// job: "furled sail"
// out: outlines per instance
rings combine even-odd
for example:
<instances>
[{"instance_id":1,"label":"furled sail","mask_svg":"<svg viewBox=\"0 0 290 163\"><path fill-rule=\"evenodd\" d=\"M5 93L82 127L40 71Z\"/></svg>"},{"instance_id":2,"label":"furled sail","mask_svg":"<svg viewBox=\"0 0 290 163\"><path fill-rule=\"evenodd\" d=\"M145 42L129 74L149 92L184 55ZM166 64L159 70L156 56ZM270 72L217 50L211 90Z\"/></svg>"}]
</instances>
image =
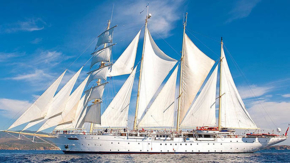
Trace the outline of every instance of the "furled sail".
<instances>
[{"instance_id":1,"label":"furled sail","mask_svg":"<svg viewBox=\"0 0 290 163\"><path fill-rule=\"evenodd\" d=\"M51 103L51 105L49 105L43 113L41 117L43 117L36 120L32 121L22 130L25 130L53 116L60 114L65 106L70 94L77 79L82 69L81 67L80 69L65 85L60 91L56 94Z\"/></svg>"},{"instance_id":2,"label":"furled sail","mask_svg":"<svg viewBox=\"0 0 290 163\"><path fill-rule=\"evenodd\" d=\"M88 100L89 101L96 99L102 99L103 94L105 87L105 85L108 83L103 83L103 84L95 86L85 92L90 91L90 93L91 91L90 96Z\"/></svg>"},{"instance_id":3,"label":"furled sail","mask_svg":"<svg viewBox=\"0 0 290 163\"><path fill-rule=\"evenodd\" d=\"M114 44L109 46L108 46L104 48L93 53L91 54L93 55L92 57L91 66L90 65L91 69L96 63L101 62L110 62L111 52L112 54L112 49L113 45L116 45Z\"/></svg>"},{"instance_id":4,"label":"furled sail","mask_svg":"<svg viewBox=\"0 0 290 163\"><path fill-rule=\"evenodd\" d=\"M113 33L114 29L116 26L113 27L105 31L97 37L99 38L97 43L96 48L101 45L107 43L112 43L113 39Z\"/></svg>"},{"instance_id":5,"label":"furled sail","mask_svg":"<svg viewBox=\"0 0 290 163\"><path fill-rule=\"evenodd\" d=\"M172 68L173 68L177 61L174 59L168 56L162 51L160 50L154 41L149 32L147 28L145 29L144 44L144 51L143 66L141 76L139 103L138 112L138 119L139 121L152 98Z\"/></svg>"},{"instance_id":6,"label":"furled sail","mask_svg":"<svg viewBox=\"0 0 290 163\"><path fill-rule=\"evenodd\" d=\"M150 127L155 128L155 127L159 128L170 127L174 127L174 108L175 96L176 82L178 69L178 65L162 89L157 96L152 104L143 117L138 125L139 127L150 128Z\"/></svg>"},{"instance_id":7,"label":"furled sail","mask_svg":"<svg viewBox=\"0 0 290 163\"><path fill-rule=\"evenodd\" d=\"M96 124L101 124L101 104L100 102L95 104L94 104L87 107L83 122L88 122Z\"/></svg>"},{"instance_id":8,"label":"furled sail","mask_svg":"<svg viewBox=\"0 0 290 163\"><path fill-rule=\"evenodd\" d=\"M46 107L48 107L50 102L51 102L60 83L66 71L62 73L54 82L38 99L21 115L8 129L8 130L10 129L31 121L38 119L42 117Z\"/></svg>"},{"instance_id":9,"label":"furled sail","mask_svg":"<svg viewBox=\"0 0 290 163\"><path fill-rule=\"evenodd\" d=\"M63 119L65 117L70 113L72 112L76 112L73 110L76 110L78 106L78 102L80 99L84 89L87 83L89 76L78 86L78 87L69 97L64 108L58 108L60 112L61 111L60 115L54 116L50 118L40 127L38 131L41 131L50 128L54 126L57 126Z\"/></svg>"},{"instance_id":10,"label":"furled sail","mask_svg":"<svg viewBox=\"0 0 290 163\"><path fill-rule=\"evenodd\" d=\"M216 125L215 106L216 96L217 76L218 71L218 67L217 65L215 69L203 88L197 98L194 102L189 109L180 126L182 128L189 128L191 129L197 126L214 126Z\"/></svg>"},{"instance_id":11,"label":"furled sail","mask_svg":"<svg viewBox=\"0 0 290 163\"><path fill-rule=\"evenodd\" d=\"M109 76L117 76L126 74L130 74L132 71L133 70L135 61L138 44L139 40L139 35L140 37L141 30L140 30L128 47L126 49L112 66L112 67L108 75Z\"/></svg>"},{"instance_id":12,"label":"furled sail","mask_svg":"<svg viewBox=\"0 0 290 163\"><path fill-rule=\"evenodd\" d=\"M181 97L179 98L180 106L180 122L182 121L195 97L200 89L206 78L211 69L215 62L201 51L196 46L189 38L185 33L184 35L183 56L182 63L182 67L181 71L182 75L181 84L181 93L180 91Z\"/></svg>"},{"instance_id":13,"label":"furled sail","mask_svg":"<svg viewBox=\"0 0 290 163\"><path fill-rule=\"evenodd\" d=\"M248 129L257 129L256 125L249 115L241 98L234 82L230 71L228 65L224 52L223 47L221 49L221 85L220 92L221 96L220 111L221 117L219 117L220 119L220 126L223 127L227 128Z\"/></svg>"},{"instance_id":14,"label":"furled sail","mask_svg":"<svg viewBox=\"0 0 290 163\"><path fill-rule=\"evenodd\" d=\"M131 74L120 89L119 91L109 105L101 117L101 126L106 127L127 127L128 117L128 115L130 100L136 71L136 67Z\"/></svg>"},{"instance_id":15,"label":"furled sail","mask_svg":"<svg viewBox=\"0 0 290 163\"><path fill-rule=\"evenodd\" d=\"M107 75L109 71L109 66L105 66L105 67L100 68L96 70L94 70L88 73L90 76L87 83L89 84L90 82L96 79L100 79L107 80Z\"/></svg>"}]
</instances>

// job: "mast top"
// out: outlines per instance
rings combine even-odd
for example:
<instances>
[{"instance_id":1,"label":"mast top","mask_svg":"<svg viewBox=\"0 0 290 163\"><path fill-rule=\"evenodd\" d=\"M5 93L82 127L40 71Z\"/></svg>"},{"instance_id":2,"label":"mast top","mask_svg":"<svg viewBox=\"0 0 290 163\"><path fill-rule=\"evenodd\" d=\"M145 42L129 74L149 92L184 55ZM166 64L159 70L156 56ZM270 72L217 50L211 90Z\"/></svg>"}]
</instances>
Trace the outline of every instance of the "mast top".
<instances>
[{"instance_id":1,"label":"mast top","mask_svg":"<svg viewBox=\"0 0 290 163\"><path fill-rule=\"evenodd\" d=\"M223 37L221 37L221 44L223 44Z\"/></svg>"},{"instance_id":2,"label":"mast top","mask_svg":"<svg viewBox=\"0 0 290 163\"><path fill-rule=\"evenodd\" d=\"M184 23L183 22L184 28L185 28L187 24L187 17L188 13L186 12Z\"/></svg>"}]
</instances>

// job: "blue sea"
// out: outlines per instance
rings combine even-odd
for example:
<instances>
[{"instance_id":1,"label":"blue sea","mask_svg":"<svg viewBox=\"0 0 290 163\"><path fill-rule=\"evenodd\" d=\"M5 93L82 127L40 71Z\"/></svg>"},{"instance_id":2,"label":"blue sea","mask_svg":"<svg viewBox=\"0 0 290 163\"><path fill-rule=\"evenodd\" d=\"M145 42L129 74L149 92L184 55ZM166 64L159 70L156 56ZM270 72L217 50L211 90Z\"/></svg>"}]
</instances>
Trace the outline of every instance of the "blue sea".
<instances>
[{"instance_id":1,"label":"blue sea","mask_svg":"<svg viewBox=\"0 0 290 163\"><path fill-rule=\"evenodd\" d=\"M0 150L0 162L5 162L9 163L18 162L58 162L62 163L69 162L128 162L182 162L180 163L187 162L290 162L290 150L281 151L283 150L268 150L255 153L243 154L155 154L151 155L143 154L124 154L120 155L94 154L64 154L60 151L27 151L21 150L17 151L7 150Z\"/></svg>"}]
</instances>

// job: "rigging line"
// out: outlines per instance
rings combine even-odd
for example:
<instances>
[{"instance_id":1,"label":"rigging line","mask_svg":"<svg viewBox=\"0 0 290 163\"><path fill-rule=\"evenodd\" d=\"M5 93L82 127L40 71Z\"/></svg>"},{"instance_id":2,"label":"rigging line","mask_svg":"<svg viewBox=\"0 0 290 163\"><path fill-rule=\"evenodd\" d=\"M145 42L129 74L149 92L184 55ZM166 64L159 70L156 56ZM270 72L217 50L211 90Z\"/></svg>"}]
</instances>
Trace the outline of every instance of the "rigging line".
<instances>
[{"instance_id":1,"label":"rigging line","mask_svg":"<svg viewBox=\"0 0 290 163\"><path fill-rule=\"evenodd\" d=\"M181 57L181 54L176 51L163 37L157 33L157 35L169 46L172 50L173 48L173 51Z\"/></svg>"},{"instance_id":2,"label":"rigging line","mask_svg":"<svg viewBox=\"0 0 290 163\"><path fill-rule=\"evenodd\" d=\"M34 136L37 138L43 141L43 142L47 142L46 143L51 145L57 148L59 148L57 146L52 143L49 142L41 138L42 137Z\"/></svg>"},{"instance_id":3,"label":"rigging line","mask_svg":"<svg viewBox=\"0 0 290 163\"><path fill-rule=\"evenodd\" d=\"M224 46L226 50L229 54L229 55L231 58L231 59L236 67L243 77L245 79L246 83L250 89L250 90L255 98L258 98L254 92L250 84L249 85L249 80L247 79L245 75L241 69L238 65L236 61L235 61L233 57L225 45ZM258 108L262 108L263 110L274 125L276 128L277 126L269 115L267 111L265 109L260 101L256 101L260 104L257 106L261 106ZM267 120L265 117L266 121L267 121Z\"/></svg>"},{"instance_id":4,"label":"rigging line","mask_svg":"<svg viewBox=\"0 0 290 163\"><path fill-rule=\"evenodd\" d=\"M231 59L235 66L244 78L246 82L249 87L251 92L255 97L256 98L257 98L254 93L250 86L250 85L246 77L245 76L245 75L240 68L230 53L225 46L227 53L228 51L230 58L231 56ZM267 122L268 124L269 122L265 116L264 117L264 118ZM271 119L270 117L270 119L275 126L277 127L273 121ZM267 114L264 109L263 109L265 113L264 114L266 113ZM269 118L269 115L268 116Z\"/></svg>"},{"instance_id":5,"label":"rigging line","mask_svg":"<svg viewBox=\"0 0 290 163\"><path fill-rule=\"evenodd\" d=\"M204 34L202 34L196 31L188 29L188 28L185 29L189 32L190 30L191 32L196 33L202 36L212 40L215 42L219 43L220 45L220 40L217 40L212 37L208 36Z\"/></svg>"},{"instance_id":6,"label":"rigging line","mask_svg":"<svg viewBox=\"0 0 290 163\"><path fill-rule=\"evenodd\" d=\"M68 69L81 57L88 49L98 38L97 36L85 49L73 62L69 65L67 69ZM88 62L89 61L87 61L84 65ZM91 58L90 57L90 59L91 59Z\"/></svg>"},{"instance_id":7,"label":"rigging line","mask_svg":"<svg viewBox=\"0 0 290 163\"><path fill-rule=\"evenodd\" d=\"M18 139L20 137L17 137L8 132L5 132L9 135L10 135L15 138Z\"/></svg>"},{"instance_id":8,"label":"rigging line","mask_svg":"<svg viewBox=\"0 0 290 163\"><path fill-rule=\"evenodd\" d=\"M192 35L194 37L207 48L217 56L221 56L219 55L210 48L199 39L193 34L189 31L188 31L190 35Z\"/></svg>"},{"instance_id":9,"label":"rigging line","mask_svg":"<svg viewBox=\"0 0 290 163\"><path fill-rule=\"evenodd\" d=\"M111 16L110 22L112 23L113 14L114 8L114 2L113 4Z\"/></svg>"}]
</instances>

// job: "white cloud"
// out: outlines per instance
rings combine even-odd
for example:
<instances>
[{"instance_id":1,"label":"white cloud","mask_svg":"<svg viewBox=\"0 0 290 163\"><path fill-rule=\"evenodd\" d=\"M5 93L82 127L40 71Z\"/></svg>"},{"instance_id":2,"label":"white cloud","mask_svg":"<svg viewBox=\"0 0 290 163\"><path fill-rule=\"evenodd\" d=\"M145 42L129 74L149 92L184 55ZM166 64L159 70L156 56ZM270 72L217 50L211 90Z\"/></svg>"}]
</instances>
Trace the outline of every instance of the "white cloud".
<instances>
[{"instance_id":1,"label":"white cloud","mask_svg":"<svg viewBox=\"0 0 290 163\"><path fill-rule=\"evenodd\" d=\"M30 18L32 19L28 19L25 21L18 21L20 22L10 24L6 24L2 25L2 27L6 33L12 33L20 31L30 31L28 32L43 30L46 24L42 19L38 18Z\"/></svg>"},{"instance_id":2,"label":"white cloud","mask_svg":"<svg viewBox=\"0 0 290 163\"><path fill-rule=\"evenodd\" d=\"M282 97L289 98L290 98L290 94L286 94L282 95Z\"/></svg>"},{"instance_id":3,"label":"white cloud","mask_svg":"<svg viewBox=\"0 0 290 163\"><path fill-rule=\"evenodd\" d=\"M249 86L239 86L238 89L240 94L243 99L251 98L255 97L259 97L271 91L272 91L273 87L267 86L261 86L251 85Z\"/></svg>"},{"instance_id":4,"label":"white cloud","mask_svg":"<svg viewBox=\"0 0 290 163\"><path fill-rule=\"evenodd\" d=\"M171 35L170 31L175 27L175 22L181 18L178 10L181 5L184 2L180 0L174 1L170 0L168 1L155 1L149 2L149 11L152 15L148 22L148 27L152 34L157 34L161 37L165 38ZM125 25L123 26L119 26L120 30L123 28L141 28L145 23L146 12L147 14L146 7L149 1L142 0L140 1L126 1L122 4L116 5L113 18L114 23ZM131 31L124 29L129 32Z\"/></svg>"},{"instance_id":5,"label":"white cloud","mask_svg":"<svg viewBox=\"0 0 290 163\"><path fill-rule=\"evenodd\" d=\"M245 18L245 17L249 16L254 7L262 0L239 0L241 1L236 1L234 8L231 10L229 14L231 15L229 19L225 22L228 23L229 23L237 19Z\"/></svg>"},{"instance_id":6,"label":"white cloud","mask_svg":"<svg viewBox=\"0 0 290 163\"><path fill-rule=\"evenodd\" d=\"M265 129L275 129L275 127L279 127L284 129L285 130L289 123L290 107L290 102L285 102L265 101L256 101L254 102L253 102L251 107L248 109L249 113L255 122L257 123L258 127Z\"/></svg>"},{"instance_id":7,"label":"white cloud","mask_svg":"<svg viewBox=\"0 0 290 163\"><path fill-rule=\"evenodd\" d=\"M41 42L42 40L42 38L36 38L30 42L33 44L37 44Z\"/></svg>"},{"instance_id":8,"label":"white cloud","mask_svg":"<svg viewBox=\"0 0 290 163\"><path fill-rule=\"evenodd\" d=\"M45 80L49 79L47 78L52 78L52 76L44 72L43 70L35 69L35 71L31 73L24 74L20 74L14 77L8 78L6 79L17 80L22 80L32 82L39 82Z\"/></svg>"},{"instance_id":9,"label":"white cloud","mask_svg":"<svg viewBox=\"0 0 290 163\"><path fill-rule=\"evenodd\" d=\"M10 59L20 56L20 54L14 53L6 53L0 52L0 62L8 62Z\"/></svg>"},{"instance_id":10,"label":"white cloud","mask_svg":"<svg viewBox=\"0 0 290 163\"><path fill-rule=\"evenodd\" d=\"M43 64L50 65L48 66L52 67L67 59L61 52L53 51L40 51L40 52L32 61L33 63L38 65Z\"/></svg>"},{"instance_id":11,"label":"white cloud","mask_svg":"<svg viewBox=\"0 0 290 163\"><path fill-rule=\"evenodd\" d=\"M40 50L40 51L36 53L31 57L27 58L27 60L20 61L20 62L15 64L16 69L12 70L15 75L11 75L12 77L5 78L6 80L10 80L21 81L29 82L30 85L34 87L33 90L37 90L37 91L46 89L60 74L56 73L57 72L52 72L52 68L56 67L58 64L71 57L63 55L61 52L55 51L44 51ZM71 77L71 73L67 72L65 76L63 81L67 81L68 77Z\"/></svg>"},{"instance_id":12,"label":"white cloud","mask_svg":"<svg viewBox=\"0 0 290 163\"><path fill-rule=\"evenodd\" d=\"M1 114L5 116L5 117L14 118L12 119L19 118L16 116L19 116L32 104L27 101L16 100L12 99L7 99L4 98L0 99L0 110Z\"/></svg>"}]
</instances>

